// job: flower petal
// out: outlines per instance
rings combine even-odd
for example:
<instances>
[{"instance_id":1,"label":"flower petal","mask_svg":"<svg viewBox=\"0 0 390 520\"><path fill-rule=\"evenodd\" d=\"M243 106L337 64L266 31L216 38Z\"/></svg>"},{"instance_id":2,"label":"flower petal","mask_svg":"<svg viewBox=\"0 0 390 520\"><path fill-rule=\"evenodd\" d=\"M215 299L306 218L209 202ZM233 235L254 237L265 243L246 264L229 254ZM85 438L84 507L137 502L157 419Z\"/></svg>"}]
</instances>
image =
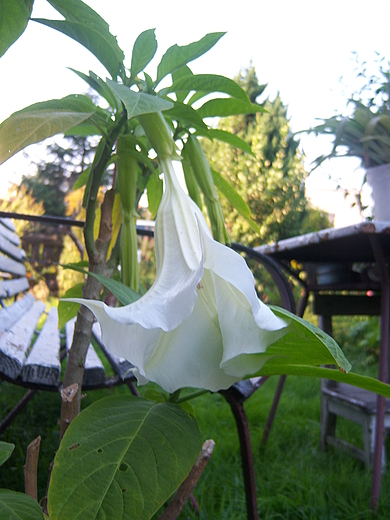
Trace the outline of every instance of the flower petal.
<instances>
[{"instance_id":1,"label":"flower petal","mask_svg":"<svg viewBox=\"0 0 390 520\"><path fill-rule=\"evenodd\" d=\"M119 322L108 315L107 310L116 310L109 307L101 301L89 300L75 298L68 300L84 305L91 310L99 322L101 327L102 341L109 352L117 356L125 358L133 364L139 371L142 376L145 376L143 368L146 362L152 354L154 350L159 336L162 331L158 328L153 328L147 329L137 324L125 324Z\"/></svg>"},{"instance_id":2,"label":"flower petal","mask_svg":"<svg viewBox=\"0 0 390 520\"><path fill-rule=\"evenodd\" d=\"M243 257L230 248L223 245L212 239L205 229L203 223L199 220L199 228L204 248L204 269L212 271L216 275L238 290L248 302L252 310L257 325L263 329L271 331L286 327L287 323L278 317L263 303L259 299L256 294L254 278Z\"/></svg>"},{"instance_id":3,"label":"flower petal","mask_svg":"<svg viewBox=\"0 0 390 520\"><path fill-rule=\"evenodd\" d=\"M167 391L171 393L178 389L186 387L202 388L212 391L217 391L221 389L226 389L239 380L239 378L228 375L219 367L222 357L223 350L221 333L218 324L218 316L212 316L203 297L199 296L191 316L174 330L160 335L153 355L145 366L145 373L150 380L156 382Z\"/></svg>"},{"instance_id":4,"label":"flower petal","mask_svg":"<svg viewBox=\"0 0 390 520\"><path fill-rule=\"evenodd\" d=\"M231 284L212 272L212 277L215 291L218 315L223 344L223 355L220 366L227 374L241 379L258 371L270 357L265 354L268 346L286 334L289 329L286 322L274 320L274 315L270 309L260 302L260 311L256 317L253 313L251 306L244 294ZM268 327L264 328L258 325L259 315L261 319ZM273 330L269 326L271 322L277 325Z\"/></svg>"}]
</instances>

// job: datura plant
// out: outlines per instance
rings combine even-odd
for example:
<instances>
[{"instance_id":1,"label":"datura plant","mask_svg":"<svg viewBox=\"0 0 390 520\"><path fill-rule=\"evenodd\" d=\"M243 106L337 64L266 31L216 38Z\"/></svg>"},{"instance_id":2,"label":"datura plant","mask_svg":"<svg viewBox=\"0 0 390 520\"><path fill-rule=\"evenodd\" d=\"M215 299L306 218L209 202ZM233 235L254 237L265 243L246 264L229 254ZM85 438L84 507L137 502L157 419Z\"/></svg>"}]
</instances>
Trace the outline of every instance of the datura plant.
<instances>
[{"instance_id":1,"label":"datura plant","mask_svg":"<svg viewBox=\"0 0 390 520\"><path fill-rule=\"evenodd\" d=\"M156 248L156 279L154 284L144 296L128 306L113 308L102 302L82 300L74 300L87 306L95 314L101 325L103 342L112 353L130 360L135 367L134 372L139 382L144 383L151 379L170 393L187 386L216 391L227 388L244 377L260 369L267 358L256 356L266 351L267 347L285 334L288 324L257 299L253 277L243 258L231 249L214 240L198 207L181 188L175 174L170 157L159 161L165 180L165 189L156 220L155 238Z\"/></svg>"},{"instance_id":2,"label":"datura plant","mask_svg":"<svg viewBox=\"0 0 390 520\"><path fill-rule=\"evenodd\" d=\"M318 376L348 382L390 397L389 387L375 380L349 373L350 365L333 339L311 324L282 309L268 307L257 298L253 277L243 258L230 248L218 197L225 196L255 231L259 229L244 201L218 173L211 171L202 147L202 139L221 139L245 153L252 153L247 144L236 135L215 130L205 122L211 118L264 111L250 101L245 91L230 78L212 74L194 74L188 65L212 48L225 33L211 33L185 46L173 45L162 55L154 80L146 70L156 54L157 44L154 29L142 32L135 41L129 64L105 20L80 0L47 0L63 19L30 19L33 0L10 0L2 3L0 57L33 21L68 35L93 53L111 76L104 80L92 72L73 71L98 94L93 98L79 94L37 103L13 114L0 125L0 164L27 146L58 134L101 136L94 159L77 183L85 186L83 203L86 210L84 237L89 270L81 294L76 286L59 306L60 323L78 315L63 382L64 387L78 384L78 402L70 409L62 402L61 431L65 431L55 458L48 488L47 510L50 520L89 519L147 520L153 517L188 475L201 448L200 433L194 416L181 406L180 390L187 387L216 392L252 375L290 374ZM89 346L94 314L100 322L106 350L131 362L139 383L157 382L164 391L156 400L121 395L101 399L78 414L86 354ZM153 286L143 295L138 294L137 239L135 225L140 197L146 192L150 214L156 215L155 230L156 274ZM0 511L20 518L43 519L42 511L32 497L1 489ZM105 172L114 164L114 176L111 189L101 190ZM0 463L12 454L12 445L0 445ZM104 304L107 287L119 302L116 307ZM175 166L183 164L185 187L178 180ZM337 365L335 371L320 365ZM71 267L85 271L85 264Z\"/></svg>"}]
</instances>

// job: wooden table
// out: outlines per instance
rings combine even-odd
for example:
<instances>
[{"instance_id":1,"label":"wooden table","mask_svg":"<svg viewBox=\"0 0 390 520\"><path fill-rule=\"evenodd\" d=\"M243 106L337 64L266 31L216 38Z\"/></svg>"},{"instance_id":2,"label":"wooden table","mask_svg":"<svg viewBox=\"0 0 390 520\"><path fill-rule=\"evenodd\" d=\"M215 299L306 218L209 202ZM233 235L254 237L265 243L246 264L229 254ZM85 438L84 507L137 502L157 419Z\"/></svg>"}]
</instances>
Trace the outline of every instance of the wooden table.
<instances>
[{"instance_id":1,"label":"wooden table","mask_svg":"<svg viewBox=\"0 0 390 520\"><path fill-rule=\"evenodd\" d=\"M390 282L389 275L390 251L390 222L367 221L343 228L333 228L288 239L255 248L261 253L268 255L278 262L296 278L303 287L302 297L298 305L298 314L302 315L308 299L309 294L314 294L315 312L321 316L327 308L327 314L379 314L381 318L380 323L380 348L378 377L381 381L389 382L389 372ZM380 493L382 452L384 441L385 398L377 395L375 442L371 498L371 508L375 509L378 503ZM326 322L321 323L326 329Z\"/></svg>"}]
</instances>

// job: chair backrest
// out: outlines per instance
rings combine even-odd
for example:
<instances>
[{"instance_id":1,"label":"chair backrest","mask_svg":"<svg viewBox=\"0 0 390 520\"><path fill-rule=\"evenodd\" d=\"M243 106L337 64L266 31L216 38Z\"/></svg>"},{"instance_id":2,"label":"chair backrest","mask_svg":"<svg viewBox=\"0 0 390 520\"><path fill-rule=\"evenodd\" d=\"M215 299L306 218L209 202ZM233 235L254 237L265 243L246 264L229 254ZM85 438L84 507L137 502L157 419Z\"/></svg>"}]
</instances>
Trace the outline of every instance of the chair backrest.
<instances>
[{"instance_id":1,"label":"chair backrest","mask_svg":"<svg viewBox=\"0 0 390 520\"><path fill-rule=\"evenodd\" d=\"M10 219L0 218L0 301L13 297L28 290L29 286L28 280L26 276L26 269L24 263L26 259L26 255L20 246L21 244L19 236L15 233L15 225Z\"/></svg>"}]
</instances>

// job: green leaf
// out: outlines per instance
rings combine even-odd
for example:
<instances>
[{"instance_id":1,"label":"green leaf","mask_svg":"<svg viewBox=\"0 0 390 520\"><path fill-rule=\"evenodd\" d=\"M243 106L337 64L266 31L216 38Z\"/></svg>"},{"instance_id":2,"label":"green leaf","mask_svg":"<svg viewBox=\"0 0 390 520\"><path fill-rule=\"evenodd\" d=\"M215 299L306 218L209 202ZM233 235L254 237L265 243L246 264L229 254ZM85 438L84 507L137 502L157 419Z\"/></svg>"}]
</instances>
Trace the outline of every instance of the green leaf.
<instances>
[{"instance_id":1,"label":"green leaf","mask_svg":"<svg viewBox=\"0 0 390 520\"><path fill-rule=\"evenodd\" d=\"M192 74L181 78L173 82L172 86L165 90L168 92L174 92L176 93L194 91L200 92L204 95L217 92L228 94L228 95L245 103L250 104L250 101L246 93L235 81L223 76L210 74L204 74L194 75Z\"/></svg>"},{"instance_id":2,"label":"green leaf","mask_svg":"<svg viewBox=\"0 0 390 520\"><path fill-rule=\"evenodd\" d=\"M172 73L172 80L174 83L183 77L193 75L192 71L190 69L187 65L185 65L176 70ZM184 91L176 92L176 97L179 102L184 102L184 101L190 92L190 90L186 91ZM160 93L163 91L159 91Z\"/></svg>"},{"instance_id":3,"label":"green leaf","mask_svg":"<svg viewBox=\"0 0 390 520\"><path fill-rule=\"evenodd\" d=\"M264 108L255 104L246 103L240 100L229 98L217 98L208 101L201 106L198 110L199 115L204 119L206 117L226 117L236 115L249 114L253 114L257 112L267 112Z\"/></svg>"},{"instance_id":4,"label":"green leaf","mask_svg":"<svg viewBox=\"0 0 390 520\"><path fill-rule=\"evenodd\" d=\"M44 518L42 510L36 500L29 496L23 493L4 489L0 489L0 518L6 520L43 520Z\"/></svg>"},{"instance_id":5,"label":"green leaf","mask_svg":"<svg viewBox=\"0 0 390 520\"><path fill-rule=\"evenodd\" d=\"M383 383L378 380L373 378L352 373L345 373L341 370L314 366L288 364L282 365L275 365L267 362L257 375L267 376L268 375L292 375L304 377L314 377L332 380L338 382L346 383L369 391L390 398L390 385Z\"/></svg>"},{"instance_id":6,"label":"green leaf","mask_svg":"<svg viewBox=\"0 0 390 520\"><path fill-rule=\"evenodd\" d=\"M175 45L169 48L163 56L157 68L157 76L154 87L164 78L164 77L199 57L213 47L225 33L223 32L217 32L208 34L198 41L185 46L181 46Z\"/></svg>"},{"instance_id":7,"label":"green leaf","mask_svg":"<svg viewBox=\"0 0 390 520\"><path fill-rule=\"evenodd\" d=\"M0 0L0 57L4 55L9 48L21 35L24 31L26 29L33 5L33 0Z\"/></svg>"},{"instance_id":8,"label":"green leaf","mask_svg":"<svg viewBox=\"0 0 390 520\"><path fill-rule=\"evenodd\" d=\"M112 90L122 101L126 109L128 119L144 114L167 110L173 107L173 102L142 92L136 92L122 84L109 80L107 80L107 83Z\"/></svg>"},{"instance_id":9,"label":"green leaf","mask_svg":"<svg viewBox=\"0 0 390 520\"><path fill-rule=\"evenodd\" d=\"M120 100L113 92L103 80L91 71L90 70L88 76L85 74L72 68L68 69L72 71L82 79L101 96L102 96L113 109L118 109L121 105Z\"/></svg>"},{"instance_id":10,"label":"green leaf","mask_svg":"<svg viewBox=\"0 0 390 520\"><path fill-rule=\"evenodd\" d=\"M159 178L157 174L152 174L148 182L147 187L148 210L151 212L152 218L155 218L162 198L163 192L163 181Z\"/></svg>"},{"instance_id":11,"label":"green leaf","mask_svg":"<svg viewBox=\"0 0 390 520\"><path fill-rule=\"evenodd\" d=\"M237 211L249 224L252 230L259 234L260 230L258 226L251 216L250 210L247 204L244 200L230 184L219 173L212 169L211 170L212 175L214 183L216 187L226 198L230 203Z\"/></svg>"},{"instance_id":12,"label":"green leaf","mask_svg":"<svg viewBox=\"0 0 390 520\"><path fill-rule=\"evenodd\" d=\"M255 158L255 154L252 151L249 145L242 139L235 134L233 134L230 132L218 129L210 129L209 134L212 139L216 139L231 145L236 148L238 148L251 155Z\"/></svg>"},{"instance_id":13,"label":"green leaf","mask_svg":"<svg viewBox=\"0 0 390 520\"><path fill-rule=\"evenodd\" d=\"M205 136L209 136L209 132L207 126L199 115L197 111L190 106L186 104L176 101L171 109L165 111L164 116L166 116L177 121L179 121L188 129L192 127L197 130L198 134Z\"/></svg>"},{"instance_id":14,"label":"green leaf","mask_svg":"<svg viewBox=\"0 0 390 520\"><path fill-rule=\"evenodd\" d=\"M79 176L75 183L73 185L72 190L76 190L86 185L87 184L88 176L89 178L90 167L87 167Z\"/></svg>"},{"instance_id":15,"label":"green leaf","mask_svg":"<svg viewBox=\"0 0 390 520\"><path fill-rule=\"evenodd\" d=\"M122 283L107 277L86 270L82 265L78 264L65 264L61 266L66 269L71 269L93 277L96 279L114 295L123 305L127 305L139 299L142 296L136 292ZM82 297L79 295L68 295L69 290L64 297ZM80 304L74 304L78 306Z\"/></svg>"},{"instance_id":16,"label":"green leaf","mask_svg":"<svg viewBox=\"0 0 390 520\"><path fill-rule=\"evenodd\" d=\"M281 308L272 306L270 307L276 315L290 323L288 333L267 348L266 355L260 353L260 356L268 357L271 359L266 364L277 365L306 365L311 366L332 364L336 363L341 370L348 372L352 367L333 338L311 323Z\"/></svg>"},{"instance_id":17,"label":"green leaf","mask_svg":"<svg viewBox=\"0 0 390 520\"><path fill-rule=\"evenodd\" d=\"M157 43L155 35L155 29L150 29L141 33L137 38L134 44L132 54L130 73L130 78L135 78L139 72L140 72L145 68L155 55L157 48Z\"/></svg>"},{"instance_id":18,"label":"green leaf","mask_svg":"<svg viewBox=\"0 0 390 520\"><path fill-rule=\"evenodd\" d=\"M34 104L20 111L14 113L0 125L0 165L22 149L31 144L37 143L47 138L57 134L64 133L68 130L84 121L92 116L96 109L91 100L85 96L67 96L67 97Z\"/></svg>"},{"instance_id":19,"label":"green leaf","mask_svg":"<svg viewBox=\"0 0 390 520\"><path fill-rule=\"evenodd\" d=\"M2 441L0 441L0 466L10 457L16 445Z\"/></svg>"},{"instance_id":20,"label":"green leaf","mask_svg":"<svg viewBox=\"0 0 390 520\"><path fill-rule=\"evenodd\" d=\"M58 328L60 329L65 326L65 324L77 315L80 305L76 303L71 302L60 299L58 305ZM65 292L63 298L82 298L83 286L84 284L80 283L75 285Z\"/></svg>"},{"instance_id":21,"label":"green leaf","mask_svg":"<svg viewBox=\"0 0 390 520\"><path fill-rule=\"evenodd\" d=\"M80 0L48 0L51 5L61 14L65 17L65 21L61 20L56 20L34 19L38 22L57 30L70 37L82 45L92 53L105 67L114 79L121 75L123 71L123 66L124 54L118 45L116 37L111 34L107 22L91 8Z\"/></svg>"},{"instance_id":22,"label":"green leaf","mask_svg":"<svg viewBox=\"0 0 390 520\"><path fill-rule=\"evenodd\" d=\"M178 406L171 403L157 403L131 396L111 396L94 402L73 420L65 434L55 458L48 495L48 509L50 518L58 520L104 518L108 520L149 520L166 501L186 477L194 463L201 447L201 441L196 420Z\"/></svg>"}]
</instances>

